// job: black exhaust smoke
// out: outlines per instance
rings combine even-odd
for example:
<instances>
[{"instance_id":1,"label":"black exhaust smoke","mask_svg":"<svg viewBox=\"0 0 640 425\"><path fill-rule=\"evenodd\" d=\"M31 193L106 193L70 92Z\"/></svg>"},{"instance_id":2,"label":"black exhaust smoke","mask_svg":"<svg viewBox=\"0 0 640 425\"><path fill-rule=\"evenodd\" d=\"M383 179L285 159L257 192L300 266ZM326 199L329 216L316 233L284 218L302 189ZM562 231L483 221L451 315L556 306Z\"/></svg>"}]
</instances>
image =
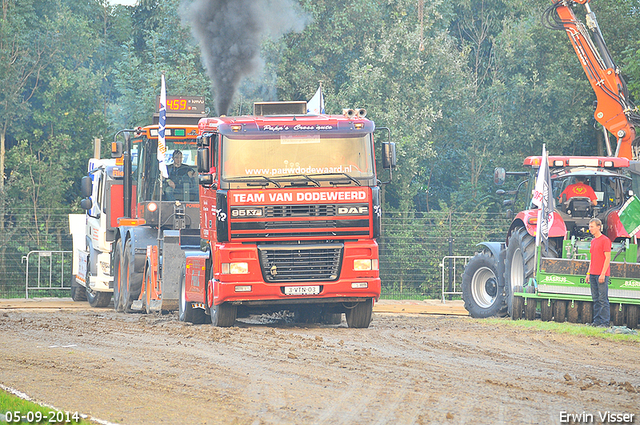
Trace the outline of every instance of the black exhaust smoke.
<instances>
[{"instance_id":1,"label":"black exhaust smoke","mask_svg":"<svg viewBox=\"0 0 640 425\"><path fill-rule=\"evenodd\" d=\"M262 70L263 63L260 54L261 42L268 37L275 39L290 31L302 31L309 20L295 0L195 0L187 4L183 17L189 21L194 36L200 44L203 63L211 80L215 94L216 111L218 115L227 115L234 95L242 78Z\"/></svg>"}]
</instances>

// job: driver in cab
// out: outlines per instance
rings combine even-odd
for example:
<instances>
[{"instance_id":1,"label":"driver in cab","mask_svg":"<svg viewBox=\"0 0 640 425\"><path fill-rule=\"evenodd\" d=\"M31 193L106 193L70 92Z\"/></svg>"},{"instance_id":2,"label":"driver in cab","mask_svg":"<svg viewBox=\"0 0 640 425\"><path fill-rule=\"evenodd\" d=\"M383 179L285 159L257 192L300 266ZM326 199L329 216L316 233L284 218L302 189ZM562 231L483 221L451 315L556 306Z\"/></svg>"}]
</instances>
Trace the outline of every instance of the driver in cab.
<instances>
[{"instance_id":1,"label":"driver in cab","mask_svg":"<svg viewBox=\"0 0 640 425\"><path fill-rule=\"evenodd\" d=\"M182 163L183 155L180 150L175 150L173 153L173 163L167 167L168 177L166 181L169 187L167 187L166 193L168 200L175 200L175 192L177 186L180 191L180 186L185 182L189 182L189 180L195 176L195 170L189 166Z\"/></svg>"},{"instance_id":2,"label":"driver in cab","mask_svg":"<svg viewBox=\"0 0 640 425\"><path fill-rule=\"evenodd\" d=\"M576 176L576 182L566 187L559 197L560 202L564 202L574 197L582 197L589 198L593 206L597 206L597 196L595 192L592 187L586 184L586 178L583 176Z\"/></svg>"}]
</instances>

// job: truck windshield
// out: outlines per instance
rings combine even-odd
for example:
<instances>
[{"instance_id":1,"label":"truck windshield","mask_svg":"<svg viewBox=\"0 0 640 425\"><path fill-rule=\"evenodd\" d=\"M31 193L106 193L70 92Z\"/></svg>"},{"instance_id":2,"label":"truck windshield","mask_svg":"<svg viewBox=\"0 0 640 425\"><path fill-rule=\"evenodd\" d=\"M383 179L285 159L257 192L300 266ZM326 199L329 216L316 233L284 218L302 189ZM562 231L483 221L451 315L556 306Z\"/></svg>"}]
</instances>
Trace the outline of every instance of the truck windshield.
<instances>
[{"instance_id":1,"label":"truck windshield","mask_svg":"<svg viewBox=\"0 0 640 425\"><path fill-rule=\"evenodd\" d=\"M186 139L170 139L166 140L167 149L164 162L168 169L169 179L163 181L163 191L162 200L169 201L198 202L198 194L199 188L197 180L197 172L195 164L196 158L196 149L195 139ZM138 202L151 201L158 201L160 197L160 174L157 156L157 138L149 139L143 137L134 141L134 151L139 159L134 172L138 187L137 196ZM178 156L178 151L181 157L179 161L174 160L174 155ZM180 162L180 167L175 167L177 162Z\"/></svg>"},{"instance_id":2,"label":"truck windshield","mask_svg":"<svg viewBox=\"0 0 640 425\"><path fill-rule=\"evenodd\" d=\"M224 136L222 146L222 179L240 185L285 185L292 184L320 186L333 184L360 185L360 180L374 179L374 167L371 134L359 136L347 136L329 137L317 135L301 136L278 135L268 138L247 138Z\"/></svg>"}]
</instances>

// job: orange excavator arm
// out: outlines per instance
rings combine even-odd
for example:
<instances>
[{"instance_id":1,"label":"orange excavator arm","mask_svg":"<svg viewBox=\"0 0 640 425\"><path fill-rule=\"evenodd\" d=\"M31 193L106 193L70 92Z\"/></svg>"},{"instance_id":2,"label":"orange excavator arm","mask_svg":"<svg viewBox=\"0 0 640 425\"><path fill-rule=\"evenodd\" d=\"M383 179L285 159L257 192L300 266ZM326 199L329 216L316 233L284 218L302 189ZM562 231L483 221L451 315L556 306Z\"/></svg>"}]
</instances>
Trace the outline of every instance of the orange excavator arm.
<instances>
[{"instance_id":1,"label":"orange excavator arm","mask_svg":"<svg viewBox=\"0 0 640 425\"><path fill-rule=\"evenodd\" d=\"M589 6L589 0L552 0L553 4L545 10L543 17L544 24L549 28L566 31L597 98L597 106L594 114L596 121L617 138L617 147L615 156L631 159L640 159L640 140L636 139L636 131L634 126L640 126L640 116L637 109L630 100L626 84L608 50L594 14ZM571 8L572 4L583 4L586 9L586 25L578 19Z\"/></svg>"}]
</instances>

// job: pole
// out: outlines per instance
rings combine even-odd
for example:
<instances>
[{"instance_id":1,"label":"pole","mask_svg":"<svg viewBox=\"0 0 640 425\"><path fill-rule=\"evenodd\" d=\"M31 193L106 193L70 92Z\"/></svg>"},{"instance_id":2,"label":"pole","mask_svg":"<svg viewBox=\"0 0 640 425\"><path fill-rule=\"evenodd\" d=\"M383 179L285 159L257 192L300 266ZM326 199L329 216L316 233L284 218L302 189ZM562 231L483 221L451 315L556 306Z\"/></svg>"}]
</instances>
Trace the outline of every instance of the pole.
<instances>
[{"instance_id":1,"label":"pole","mask_svg":"<svg viewBox=\"0 0 640 425\"><path fill-rule=\"evenodd\" d=\"M131 144L131 137L128 131L123 133L125 141L123 159L124 160L123 169L124 176L123 177L124 213L124 217L131 218L132 192L132 167Z\"/></svg>"},{"instance_id":2,"label":"pole","mask_svg":"<svg viewBox=\"0 0 640 425\"><path fill-rule=\"evenodd\" d=\"M453 255L453 249L452 226L452 213L453 212L449 211L449 257L449 261L448 292L453 292L453 259L451 258ZM452 300L452 296L453 295L449 294L449 300Z\"/></svg>"}]
</instances>

